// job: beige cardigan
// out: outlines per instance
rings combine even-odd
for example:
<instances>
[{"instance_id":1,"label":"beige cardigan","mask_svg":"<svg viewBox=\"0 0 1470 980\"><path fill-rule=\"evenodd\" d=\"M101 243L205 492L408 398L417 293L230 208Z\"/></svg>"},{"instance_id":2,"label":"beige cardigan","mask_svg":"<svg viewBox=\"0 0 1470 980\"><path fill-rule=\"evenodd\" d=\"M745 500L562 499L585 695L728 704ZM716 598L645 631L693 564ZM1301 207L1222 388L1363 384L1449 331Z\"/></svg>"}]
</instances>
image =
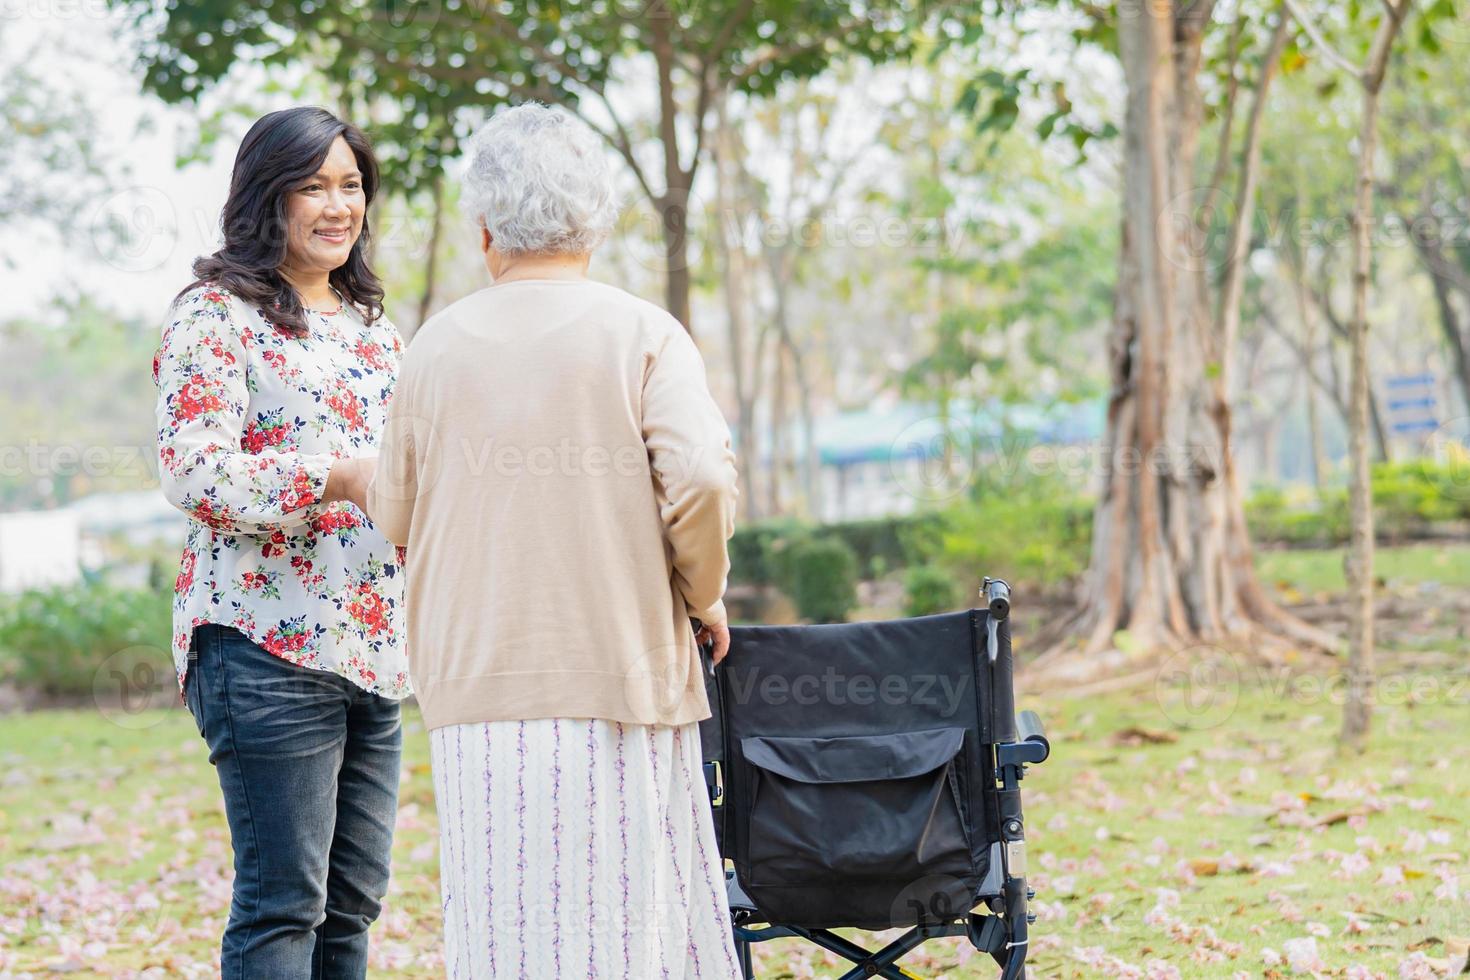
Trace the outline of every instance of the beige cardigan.
<instances>
[{"instance_id":1,"label":"beige cardigan","mask_svg":"<svg viewBox=\"0 0 1470 980\"><path fill-rule=\"evenodd\" d=\"M729 429L710 394L700 353L682 326L664 311L617 288L585 280L524 280L488 287L453 304L426 322L405 353L367 503L370 518L392 543L407 546L408 657L412 682L428 728L471 722L558 717L587 717L645 724L684 724L710 715L689 618L724 623L723 595L738 491Z\"/></svg>"}]
</instances>

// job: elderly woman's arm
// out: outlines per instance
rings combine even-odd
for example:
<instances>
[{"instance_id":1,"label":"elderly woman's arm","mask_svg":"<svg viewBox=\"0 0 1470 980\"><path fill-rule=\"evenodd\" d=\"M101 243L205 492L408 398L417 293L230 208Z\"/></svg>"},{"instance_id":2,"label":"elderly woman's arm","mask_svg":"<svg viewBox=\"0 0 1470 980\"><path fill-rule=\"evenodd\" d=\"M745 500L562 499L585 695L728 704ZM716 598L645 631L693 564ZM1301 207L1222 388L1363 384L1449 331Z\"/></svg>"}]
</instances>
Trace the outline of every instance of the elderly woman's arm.
<instances>
[{"instance_id":1,"label":"elderly woman's arm","mask_svg":"<svg viewBox=\"0 0 1470 980\"><path fill-rule=\"evenodd\" d=\"M409 396L407 374L402 369L390 405L374 474L366 490L366 508L369 518L389 542L401 547L407 547L418 490L418 454L415 429L419 427Z\"/></svg>"},{"instance_id":2,"label":"elderly woman's arm","mask_svg":"<svg viewBox=\"0 0 1470 980\"><path fill-rule=\"evenodd\" d=\"M736 468L729 429L709 391L704 363L692 340L680 326L670 330L646 371L643 393L643 434L654 476L660 491L660 510L667 537L672 547L673 578L684 598L689 615L711 625L725 624L727 618L722 598L730 565L726 543L733 533L738 493Z\"/></svg>"},{"instance_id":3,"label":"elderly woman's arm","mask_svg":"<svg viewBox=\"0 0 1470 980\"><path fill-rule=\"evenodd\" d=\"M197 521L223 533L266 535L305 523L324 509L334 458L331 454L268 450L254 453L241 449L250 397L242 325L236 321L229 296L203 286L183 294L171 308L153 364L153 378L158 391L156 410L160 478L164 494L171 503Z\"/></svg>"}]
</instances>

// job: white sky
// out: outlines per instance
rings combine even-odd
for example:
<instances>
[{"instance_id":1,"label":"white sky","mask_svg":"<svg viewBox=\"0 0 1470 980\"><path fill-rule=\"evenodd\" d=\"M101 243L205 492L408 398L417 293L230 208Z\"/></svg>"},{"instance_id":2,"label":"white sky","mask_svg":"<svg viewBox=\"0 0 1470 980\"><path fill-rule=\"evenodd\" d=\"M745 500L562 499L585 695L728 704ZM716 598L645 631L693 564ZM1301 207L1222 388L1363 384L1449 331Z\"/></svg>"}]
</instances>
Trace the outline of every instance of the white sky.
<instances>
[{"instance_id":1,"label":"white sky","mask_svg":"<svg viewBox=\"0 0 1470 980\"><path fill-rule=\"evenodd\" d=\"M186 147L195 128L190 107L171 107L143 95L128 52L118 39L120 19L90 0L75 7L16 3L3 12L21 15L0 21L0 41L8 60L38 44L45 53L45 70L55 87L81 102L97 122L97 154L108 172L114 191L101 199L89 199L66 229L33 226L7 229L0 236L0 252L10 260L11 267L0 266L0 295L8 296L11 316L42 313L55 297L88 294L125 316L159 317L170 298L188 281L192 258L214 249L218 216L226 193L233 152L248 121L233 121L241 130L218 141L210 160L178 168L175 155ZM114 249L100 230L119 218L135 233L133 245Z\"/></svg>"}]
</instances>

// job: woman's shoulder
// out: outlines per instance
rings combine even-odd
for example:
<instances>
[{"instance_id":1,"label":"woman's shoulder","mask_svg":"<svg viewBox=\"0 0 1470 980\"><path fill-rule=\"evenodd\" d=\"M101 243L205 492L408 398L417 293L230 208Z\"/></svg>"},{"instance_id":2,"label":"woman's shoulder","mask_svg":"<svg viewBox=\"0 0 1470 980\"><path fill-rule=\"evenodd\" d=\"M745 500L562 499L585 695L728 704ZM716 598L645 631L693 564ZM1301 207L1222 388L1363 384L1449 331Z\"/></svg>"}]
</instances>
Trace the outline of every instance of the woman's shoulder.
<instances>
[{"instance_id":1,"label":"woman's shoulder","mask_svg":"<svg viewBox=\"0 0 1470 980\"><path fill-rule=\"evenodd\" d=\"M259 328L264 320L263 312L234 292L215 281L195 281L174 297L168 309L167 319L170 324L185 320L201 320L214 321L228 329L241 330Z\"/></svg>"},{"instance_id":2,"label":"woman's shoulder","mask_svg":"<svg viewBox=\"0 0 1470 980\"><path fill-rule=\"evenodd\" d=\"M595 298L596 318L601 325L613 321L622 321L636 335L645 351L657 351L681 337L687 338L688 334L681 322L660 305L619 286L587 278L578 284Z\"/></svg>"},{"instance_id":3,"label":"woman's shoulder","mask_svg":"<svg viewBox=\"0 0 1470 980\"><path fill-rule=\"evenodd\" d=\"M223 318L235 314L241 306L237 296L229 290L212 281L195 281L176 295L170 305L169 310L171 316L190 313L214 313Z\"/></svg>"}]
</instances>

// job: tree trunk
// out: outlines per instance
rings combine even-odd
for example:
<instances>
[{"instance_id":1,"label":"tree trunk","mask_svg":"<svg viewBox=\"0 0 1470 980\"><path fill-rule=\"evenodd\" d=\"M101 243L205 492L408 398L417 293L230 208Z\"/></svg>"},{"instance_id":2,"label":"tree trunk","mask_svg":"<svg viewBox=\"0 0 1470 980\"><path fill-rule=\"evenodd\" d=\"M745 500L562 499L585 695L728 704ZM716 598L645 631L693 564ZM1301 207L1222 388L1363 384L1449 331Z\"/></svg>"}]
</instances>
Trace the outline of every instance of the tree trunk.
<instances>
[{"instance_id":1,"label":"tree trunk","mask_svg":"<svg viewBox=\"0 0 1470 980\"><path fill-rule=\"evenodd\" d=\"M1367 446L1370 393L1368 357L1368 291L1372 268L1371 228L1374 218L1374 156L1377 148L1379 97L1392 47L1411 0L1385 0L1385 9L1370 50L1368 66L1360 77L1363 95L1357 155L1357 172L1353 246L1352 315L1350 326L1350 477L1349 488L1350 542L1347 573L1349 593L1348 681L1340 739L1344 749L1363 750L1370 727L1375 682L1374 589L1374 517L1372 509L1370 463Z\"/></svg>"},{"instance_id":2,"label":"tree trunk","mask_svg":"<svg viewBox=\"0 0 1470 980\"><path fill-rule=\"evenodd\" d=\"M742 213L736 205L737 173L740 142L727 117L727 101L723 97L715 104L714 163L717 181L717 202L720 219L711 231L721 262L732 376L737 406L738 449L744 465L739 467L745 520L752 521L759 519L760 509L754 473L759 457L758 428L755 423L753 390L746 373L746 343L750 334L748 269L742 236Z\"/></svg>"},{"instance_id":3,"label":"tree trunk","mask_svg":"<svg viewBox=\"0 0 1470 980\"><path fill-rule=\"evenodd\" d=\"M1134 647L1154 648L1249 637L1261 629L1315 644L1327 644L1331 638L1286 614L1263 592L1255 573L1233 458L1227 369L1233 354L1238 291L1225 290L1218 319L1213 315L1206 275L1209 256L1199 255L1192 213L1198 203L1196 165L1204 103L1197 82L1203 34L1212 4L1201 3L1176 17L1169 5L1146 5L1118 23L1120 53L1127 85L1122 242L1110 350L1111 387L1103 459L1103 484L1096 510L1082 621L1088 651L1111 647L1115 633L1127 629ZM1253 209L1254 176L1243 173L1236 221L1250 222ZM1232 234L1230 247L1243 249L1248 236ZM1241 167L1254 167L1254 152L1246 152Z\"/></svg>"},{"instance_id":4,"label":"tree trunk","mask_svg":"<svg viewBox=\"0 0 1470 980\"><path fill-rule=\"evenodd\" d=\"M1450 349L1455 366L1457 383L1466 407L1470 410L1470 353L1454 302L1451 277L1452 265L1442 252L1439 241L1427 242L1416 236L1411 236L1422 261L1430 275L1443 334Z\"/></svg>"},{"instance_id":5,"label":"tree trunk","mask_svg":"<svg viewBox=\"0 0 1470 980\"><path fill-rule=\"evenodd\" d=\"M414 332L427 320L432 305L437 275L437 258L442 229L443 207L442 175L436 173L431 186L432 218L425 265L425 279L418 309L418 317Z\"/></svg>"},{"instance_id":6,"label":"tree trunk","mask_svg":"<svg viewBox=\"0 0 1470 980\"><path fill-rule=\"evenodd\" d=\"M801 481L807 516L820 522L819 475L819 452L815 442L815 426L811 398L811 388L807 374L805 360L794 339L789 320L789 297L793 258L789 250L795 246L788 244L767 246L767 263L774 295L773 319L780 346L788 357L797 394L797 406L803 434L802 460L800 465Z\"/></svg>"},{"instance_id":7,"label":"tree trunk","mask_svg":"<svg viewBox=\"0 0 1470 980\"><path fill-rule=\"evenodd\" d=\"M772 398L770 453L770 466L767 473L768 487L768 503L767 512L769 516L778 516L782 513L780 491L786 459L787 443L785 428L787 423L787 347L778 341L774 348L775 366L775 376Z\"/></svg>"},{"instance_id":8,"label":"tree trunk","mask_svg":"<svg viewBox=\"0 0 1470 980\"><path fill-rule=\"evenodd\" d=\"M1327 459L1318 408L1318 400L1314 384L1310 381L1311 373L1309 366L1304 365L1303 369L1309 380L1302 388L1307 417L1313 485L1320 499L1324 489L1329 464ZM1316 340L1316 326L1314 318L1307 314L1305 304L1302 305L1303 314L1304 347L1308 357L1313 356Z\"/></svg>"},{"instance_id":9,"label":"tree trunk","mask_svg":"<svg viewBox=\"0 0 1470 980\"><path fill-rule=\"evenodd\" d=\"M691 284L688 254L688 188L671 188L656 204L660 213L666 270L666 308L692 335Z\"/></svg>"},{"instance_id":10,"label":"tree trunk","mask_svg":"<svg viewBox=\"0 0 1470 980\"><path fill-rule=\"evenodd\" d=\"M1348 681L1341 734L1343 746L1360 750L1367 738L1371 718L1371 700L1375 677L1373 588L1374 538L1369 454L1367 449L1369 377L1367 359L1367 296L1371 265L1370 224L1373 212L1373 154L1376 144L1377 92L1365 88L1359 137L1353 249L1352 311L1349 333L1350 347L1349 480L1350 543L1347 565L1349 610Z\"/></svg>"},{"instance_id":11,"label":"tree trunk","mask_svg":"<svg viewBox=\"0 0 1470 980\"><path fill-rule=\"evenodd\" d=\"M688 252L688 205L698 159L697 140L695 154L686 168L680 161L677 120L678 111L673 73L676 58L671 31L671 11L655 7L647 17L658 78L659 100L658 130L663 153L665 191L654 203L660 215L666 266L666 302L668 310L692 333ZM695 125L703 127L705 122L701 114Z\"/></svg>"}]
</instances>

